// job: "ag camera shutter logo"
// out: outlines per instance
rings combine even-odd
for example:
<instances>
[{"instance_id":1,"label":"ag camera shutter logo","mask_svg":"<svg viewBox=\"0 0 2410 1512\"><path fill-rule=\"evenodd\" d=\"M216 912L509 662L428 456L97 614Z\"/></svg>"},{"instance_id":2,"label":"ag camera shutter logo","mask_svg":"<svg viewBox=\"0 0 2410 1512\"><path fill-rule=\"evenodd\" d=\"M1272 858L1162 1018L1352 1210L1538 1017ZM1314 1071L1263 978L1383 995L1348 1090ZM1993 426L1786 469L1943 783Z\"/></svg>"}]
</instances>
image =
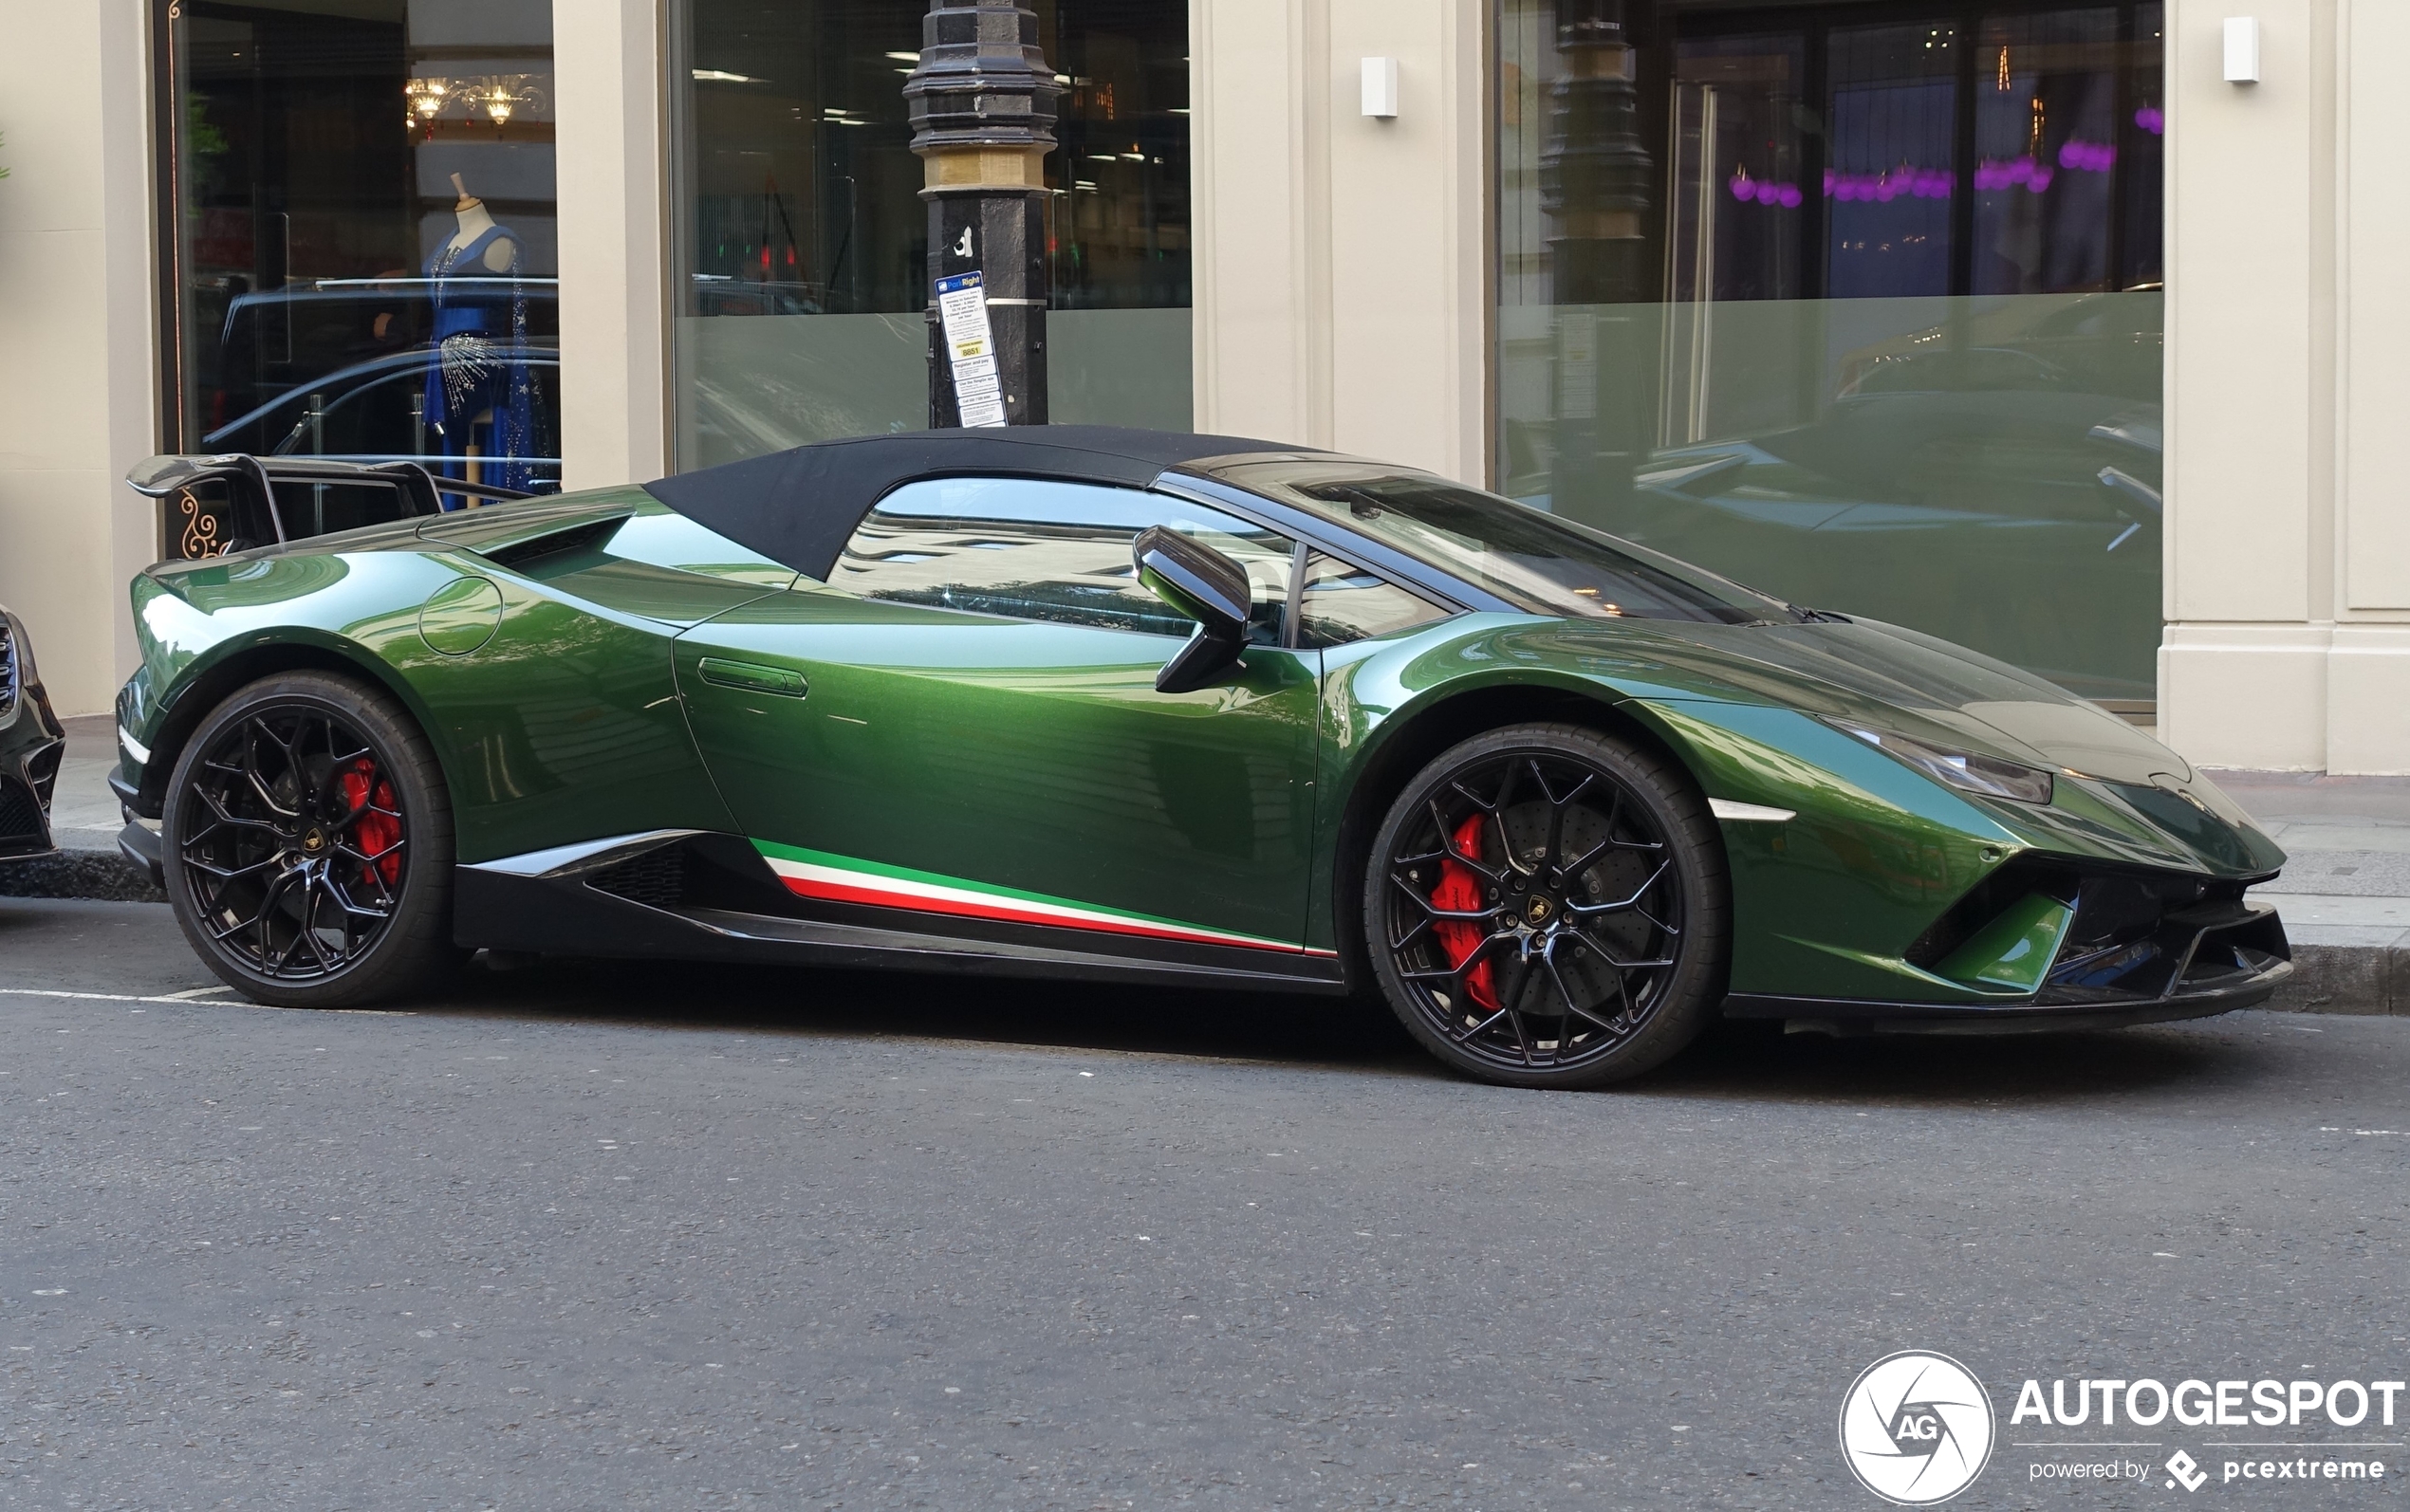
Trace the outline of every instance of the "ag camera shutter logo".
<instances>
[{"instance_id":1,"label":"ag camera shutter logo","mask_svg":"<svg viewBox=\"0 0 2410 1512\"><path fill-rule=\"evenodd\" d=\"M1995 1437L1995 1418L1987 1392L1966 1367L1943 1355L1905 1350L1881 1359L1861 1374L1845 1393L1839 1419L1839 1437L1845 1459L1859 1482L1880 1498L1899 1505L1922 1506L1945 1502L1972 1484L1987 1464Z\"/></svg>"}]
</instances>

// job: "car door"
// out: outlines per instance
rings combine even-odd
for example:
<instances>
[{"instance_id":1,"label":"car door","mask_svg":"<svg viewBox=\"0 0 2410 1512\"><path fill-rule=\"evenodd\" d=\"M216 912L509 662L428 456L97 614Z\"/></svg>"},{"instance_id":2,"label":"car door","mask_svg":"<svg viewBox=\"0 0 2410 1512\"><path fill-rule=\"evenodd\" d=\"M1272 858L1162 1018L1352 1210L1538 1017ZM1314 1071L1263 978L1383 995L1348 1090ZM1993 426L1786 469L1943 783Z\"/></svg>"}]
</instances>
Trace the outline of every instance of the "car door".
<instances>
[{"instance_id":1,"label":"car door","mask_svg":"<svg viewBox=\"0 0 2410 1512\"><path fill-rule=\"evenodd\" d=\"M696 740L733 813L793 892L835 916L939 932L1006 935L1039 929L1046 942L1126 954L1223 948L1301 950L1311 834L1319 653L1286 648L1293 542L1208 507L1138 489L1027 479L955 478L917 482L892 492L861 524L824 585L806 581L690 630L677 643L677 674ZM1242 665L1202 689L1166 695L1154 679L1194 628L1137 581L1130 543L1159 523L1196 537L1247 567L1256 600Z\"/></svg>"}]
</instances>

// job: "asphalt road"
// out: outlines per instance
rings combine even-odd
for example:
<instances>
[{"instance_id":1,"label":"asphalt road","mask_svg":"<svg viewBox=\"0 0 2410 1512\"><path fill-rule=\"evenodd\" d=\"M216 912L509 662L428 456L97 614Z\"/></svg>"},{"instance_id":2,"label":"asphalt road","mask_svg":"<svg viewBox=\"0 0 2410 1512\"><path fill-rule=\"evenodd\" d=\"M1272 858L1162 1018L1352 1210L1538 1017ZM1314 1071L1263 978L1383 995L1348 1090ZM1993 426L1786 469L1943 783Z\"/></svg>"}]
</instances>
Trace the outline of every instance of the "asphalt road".
<instances>
[{"instance_id":1,"label":"asphalt road","mask_svg":"<svg viewBox=\"0 0 2410 1512\"><path fill-rule=\"evenodd\" d=\"M2045 1041L1723 1042L1632 1090L1584 1096L1495 1091L1441 1075L1386 1023L1326 1003L687 968L564 966L476 977L455 997L388 1015L288 1012L174 994L212 986L158 907L0 901L0 1506L92 1508L1355 1507L1875 1507L1834 1444L1842 1393L1879 1356L1911 1346L1955 1355L1990 1388L2002 1447L1955 1507L2396 1504L2410 1451L2382 1447L2383 1483L2269 1486L2032 1482L2030 1442L2100 1436L2007 1420L2025 1376L2401 1378L2410 1363L2410 1022L2250 1014L2189 1025ZM2113 1433L2215 1460L2196 1428ZM2405 1439L2370 1424L2261 1437Z\"/></svg>"}]
</instances>

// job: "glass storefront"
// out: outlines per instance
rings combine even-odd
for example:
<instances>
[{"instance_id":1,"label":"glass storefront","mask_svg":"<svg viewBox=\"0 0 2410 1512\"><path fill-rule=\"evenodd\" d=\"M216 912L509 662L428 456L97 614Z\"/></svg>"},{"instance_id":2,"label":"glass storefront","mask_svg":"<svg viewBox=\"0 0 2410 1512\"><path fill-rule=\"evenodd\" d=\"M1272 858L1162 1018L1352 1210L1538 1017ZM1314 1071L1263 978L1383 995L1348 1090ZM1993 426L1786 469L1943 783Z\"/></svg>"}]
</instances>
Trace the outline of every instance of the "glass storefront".
<instances>
[{"instance_id":1,"label":"glass storefront","mask_svg":"<svg viewBox=\"0 0 2410 1512\"><path fill-rule=\"evenodd\" d=\"M676 466L693 469L829 437L918 428L927 423L923 164L912 153L901 83L917 64L925 6L886 0L681 0L671 11ZM1186 431L1192 424L1187 10L1181 0L1032 0L1046 55L1063 83L1057 150L1047 157L1052 301L1047 320L1051 418L1059 423L1116 423Z\"/></svg>"},{"instance_id":2,"label":"glass storefront","mask_svg":"<svg viewBox=\"0 0 2410 1512\"><path fill-rule=\"evenodd\" d=\"M560 443L550 0L159 0L168 445L175 451L420 460L438 475L541 491L558 488Z\"/></svg>"},{"instance_id":3,"label":"glass storefront","mask_svg":"<svg viewBox=\"0 0 2410 1512\"><path fill-rule=\"evenodd\" d=\"M2017 663L2111 705L2152 698L2160 606L2162 8L2159 3L1938 5L1861 0L1733 5L1722 0L1499 0L1496 465L1503 491L1678 555L1798 603L1904 624Z\"/></svg>"}]
</instances>

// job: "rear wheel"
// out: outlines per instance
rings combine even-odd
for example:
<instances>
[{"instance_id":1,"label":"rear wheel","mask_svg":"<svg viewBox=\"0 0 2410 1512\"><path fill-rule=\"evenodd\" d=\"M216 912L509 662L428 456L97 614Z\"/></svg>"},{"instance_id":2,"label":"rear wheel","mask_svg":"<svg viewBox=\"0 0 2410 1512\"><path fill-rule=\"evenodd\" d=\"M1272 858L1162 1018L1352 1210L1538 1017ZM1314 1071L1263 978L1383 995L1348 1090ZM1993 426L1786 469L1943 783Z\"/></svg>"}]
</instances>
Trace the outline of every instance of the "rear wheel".
<instances>
[{"instance_id":1,"label":"rear wheel","mask_svg":"<svg viewBox=\"0 0 2410 1512\"><path fill-rule=\"evenodd\" d=\"M210 713L189 740L171 777L163 818L163 877L178 924L197 952L227 984L257 1001L296 1007L347 1007L430 986L461 954L451 943L452 824L447 794L432 748L402 710L385 693L349 678L311 672L275 675L243 688Z\"/></svg>"},{"instance_id":2,"label":"rear wheel","mask_svg":"<svg viewBox=\"0 0 2410 1512\"><path fill-rule=\"evenodd\" d=\"M1483 1079L1509 1085L1566 1088L1608 1084L1655 1068L1697 1035L1717 1009L1724 988L1729 940L1729 890L1720 839L1704 800L1679 769L1641 748L1580 726L1527 725L1488 732L1442 753L1408 784L1375 838L1364 891L1367 950L1385 998L1411 1033L1445 1063Z\"/></svg>"}]
</instances>

